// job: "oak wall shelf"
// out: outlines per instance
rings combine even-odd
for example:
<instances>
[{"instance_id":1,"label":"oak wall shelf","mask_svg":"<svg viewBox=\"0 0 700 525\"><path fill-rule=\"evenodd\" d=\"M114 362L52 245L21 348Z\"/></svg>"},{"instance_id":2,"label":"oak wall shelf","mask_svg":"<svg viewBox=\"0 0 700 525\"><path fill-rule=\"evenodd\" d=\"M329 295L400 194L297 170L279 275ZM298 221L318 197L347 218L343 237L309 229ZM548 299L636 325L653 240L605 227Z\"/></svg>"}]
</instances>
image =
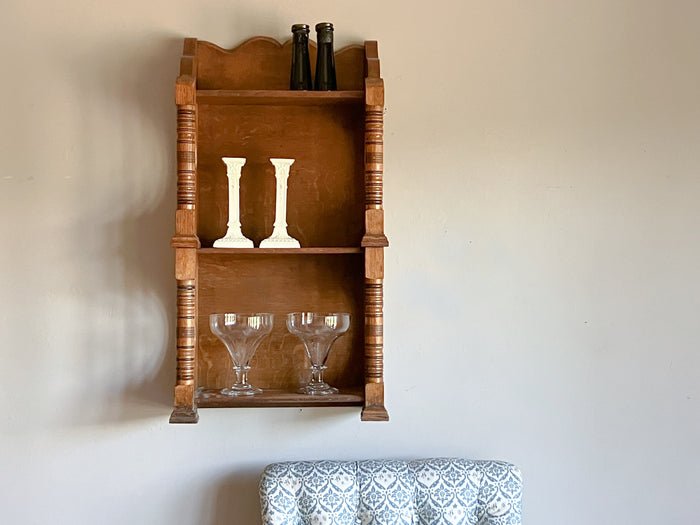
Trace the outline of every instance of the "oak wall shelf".
<instances>
[{"instance_id":1,"label":"oak wall shelf","mask_svg":"<svg viewBox=\"0 0 700 525\"><path fill-rule=\"evenodd\" d=\"M227 253L236 254L259 255L267 255L271 254L286 255L324 254L332 255L335 254L360 254L364 252L363 247L311 247L305 248L300 248L201 248L197 250L197 254L223 254Z\"/></svg>"},{"instance_id":2,"label":"oak wall shelf","mask_svg":"<svg viewBox=\"0 0 700 525\"><path fill-rule=\"evenodd\" d=\"M363 105L365 100L364 91L336 91L326 92L304 91L274 90L197 90L196 98L198 104L217 105L298 105L302 106L309 105L327 105L350 104Z\"/></svg>"},{"instance_id":3,"label":"oak wall shelf","mask_svg":"<svg viewBox=\"0 0 700 525\"><path fill-rule=\"evenodd\" d=\"M186 38L175 93L178 115L177 160L178 178L176 229L171 244L175 250L175 276L177 284L177 378L171 423L197 423L199 408L349 406L362 407L362 421L388 421L384 400L383 350L383 250L388 244L383 229L383 125L384 91L375 41L349 46L336 52L338 92L288 91L291 42L283 44L267 37L255 37L230 50L196 39ZM247 158L240 182L241 222L244 235L257 245L273 231L275 180L270 157L295 158L289 181L287 219L289 234L300 241L302 248L212 248L213 242L225 234L228 215L226 168L220 159L225 156ZM229 354L208 327L210 313L264 311L276 314L272 333L259 347L251 363L250 382L264 391L252 397L228 397L217 392L234 381ZM330 396L313 396L296 393L308 378L308 362L301 341L287 331L284 314L294 311L340 311L352 313L350 330L335 343L327 362L326 380L340 391ZM310 43L311 63L315 62L316 46Z\"/></svg>"}]
</instances>

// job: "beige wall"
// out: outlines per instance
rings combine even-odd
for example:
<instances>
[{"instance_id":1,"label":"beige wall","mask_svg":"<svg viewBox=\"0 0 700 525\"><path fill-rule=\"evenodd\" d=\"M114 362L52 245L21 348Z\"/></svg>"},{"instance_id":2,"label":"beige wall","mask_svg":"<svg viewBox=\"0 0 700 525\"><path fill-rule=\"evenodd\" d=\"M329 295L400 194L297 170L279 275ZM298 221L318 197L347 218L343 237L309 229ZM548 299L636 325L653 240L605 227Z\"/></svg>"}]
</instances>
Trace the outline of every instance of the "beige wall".
<instances>
[{"instance_id":1,"label":"beige wall","mask_svg":"<svg viewBox=\"0 0 700 525\"><path fill-rule=\"evenodd\" d=\"M700 176L700 34L698 1L572 1L294 2L218 1L26 2L10 0L3 7L0 141L2 230L0 327L3 343L0 358L0 506L5 523L219 525L257 522L256 478L265 463L284 459L454 456L509 459L521 465L526 477L525 522L535 525L699 523L700 415ZM194 36L230 47L257 33L284 39L292 22L335 21L338 45L377 38L387 87L386 150L387 231L392 243L386 258L386 396L392 419L388 424L362 424L356 409L203 411L198 426L169 426L167 421L174 370L172 253L167 244L172 233L175 193L173 85L183 36Z\"/></svg>"}]
</instances>

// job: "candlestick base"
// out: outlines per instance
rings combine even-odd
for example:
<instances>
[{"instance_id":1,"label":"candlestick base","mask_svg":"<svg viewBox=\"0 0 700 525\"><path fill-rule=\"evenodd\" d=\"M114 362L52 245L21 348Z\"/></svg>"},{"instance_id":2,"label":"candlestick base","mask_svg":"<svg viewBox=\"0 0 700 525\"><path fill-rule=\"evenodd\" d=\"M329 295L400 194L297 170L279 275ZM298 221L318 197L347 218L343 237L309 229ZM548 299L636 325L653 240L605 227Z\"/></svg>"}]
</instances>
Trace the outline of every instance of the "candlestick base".
<instances>
[{"instance_id":1,"label":"candlestick base","mask_svg":"<svg viewBox=\"0 0 700 525\"><path fill-rule=\"evenodd\" d=\"M245 237L241 236L229 235L227 235L221 238L214 241L213 246L215 248L253 248L254 246L253 241Z\"/></svg>"},{"instance_id":2,"label":"candlestick base","mask_svg":"<svg viewBox=\"0 0 700 525\"><path fill-rule=\"evenodd\" d=\"M273 231L273 234L269 237L261 241L260 246L262 248L300 248L300 244L298 240L292 237L285 231Z\"/></svg>"}]
</instances>

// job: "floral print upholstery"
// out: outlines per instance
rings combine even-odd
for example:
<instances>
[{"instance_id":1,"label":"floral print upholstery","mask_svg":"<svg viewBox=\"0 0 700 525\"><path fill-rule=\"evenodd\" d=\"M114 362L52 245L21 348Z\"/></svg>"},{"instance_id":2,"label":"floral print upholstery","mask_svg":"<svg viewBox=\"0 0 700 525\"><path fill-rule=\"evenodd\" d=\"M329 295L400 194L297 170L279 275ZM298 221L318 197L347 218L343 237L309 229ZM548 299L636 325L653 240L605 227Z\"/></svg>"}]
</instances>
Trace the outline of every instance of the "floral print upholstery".
<instances>
[{"instance_id":1,"label":"floral print upholstery","mask_svg":"<svg viewBox=\"0 0 700 525\"><path fill-rule=\"evenodd\" d=\"M521 508L522 484L520 472L515 466L504 462L438 458L412 461L388 460L344 461L303 461L276 463L268 466L261 476L260 491L263 525L521 525Z\"/></svg>"}]
</instances>

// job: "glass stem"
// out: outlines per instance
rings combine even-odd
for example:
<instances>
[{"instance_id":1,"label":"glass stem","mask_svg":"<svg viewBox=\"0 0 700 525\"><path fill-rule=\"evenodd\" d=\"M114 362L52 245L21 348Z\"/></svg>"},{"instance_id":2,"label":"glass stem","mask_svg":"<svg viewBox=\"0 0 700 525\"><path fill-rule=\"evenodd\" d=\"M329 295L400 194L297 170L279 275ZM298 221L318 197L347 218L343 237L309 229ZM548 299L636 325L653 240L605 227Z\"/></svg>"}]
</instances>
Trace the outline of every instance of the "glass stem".
<instances>
[{"instance_id":1,"label":"glass stem","mask_svg":"<svg viewBox=\"0 0 700 525\"><path fill-rule=\"evenodd\" d=\"M323 367L321 366L314 366L312 369L312 382L315 383L319 384L323 383Z\"/></svg>"},{"instance_id":2,"label":"glass stem","mask_svg":"<svg viewBox=\"0 0 700 525\"><path fill-rule=\"evenodd\" d=\"M234 367L234 368L236 375L236 384L239 385L246 384L247 382L247 372L245 368L243 367Z\"/></svg>"}]
</instances>

